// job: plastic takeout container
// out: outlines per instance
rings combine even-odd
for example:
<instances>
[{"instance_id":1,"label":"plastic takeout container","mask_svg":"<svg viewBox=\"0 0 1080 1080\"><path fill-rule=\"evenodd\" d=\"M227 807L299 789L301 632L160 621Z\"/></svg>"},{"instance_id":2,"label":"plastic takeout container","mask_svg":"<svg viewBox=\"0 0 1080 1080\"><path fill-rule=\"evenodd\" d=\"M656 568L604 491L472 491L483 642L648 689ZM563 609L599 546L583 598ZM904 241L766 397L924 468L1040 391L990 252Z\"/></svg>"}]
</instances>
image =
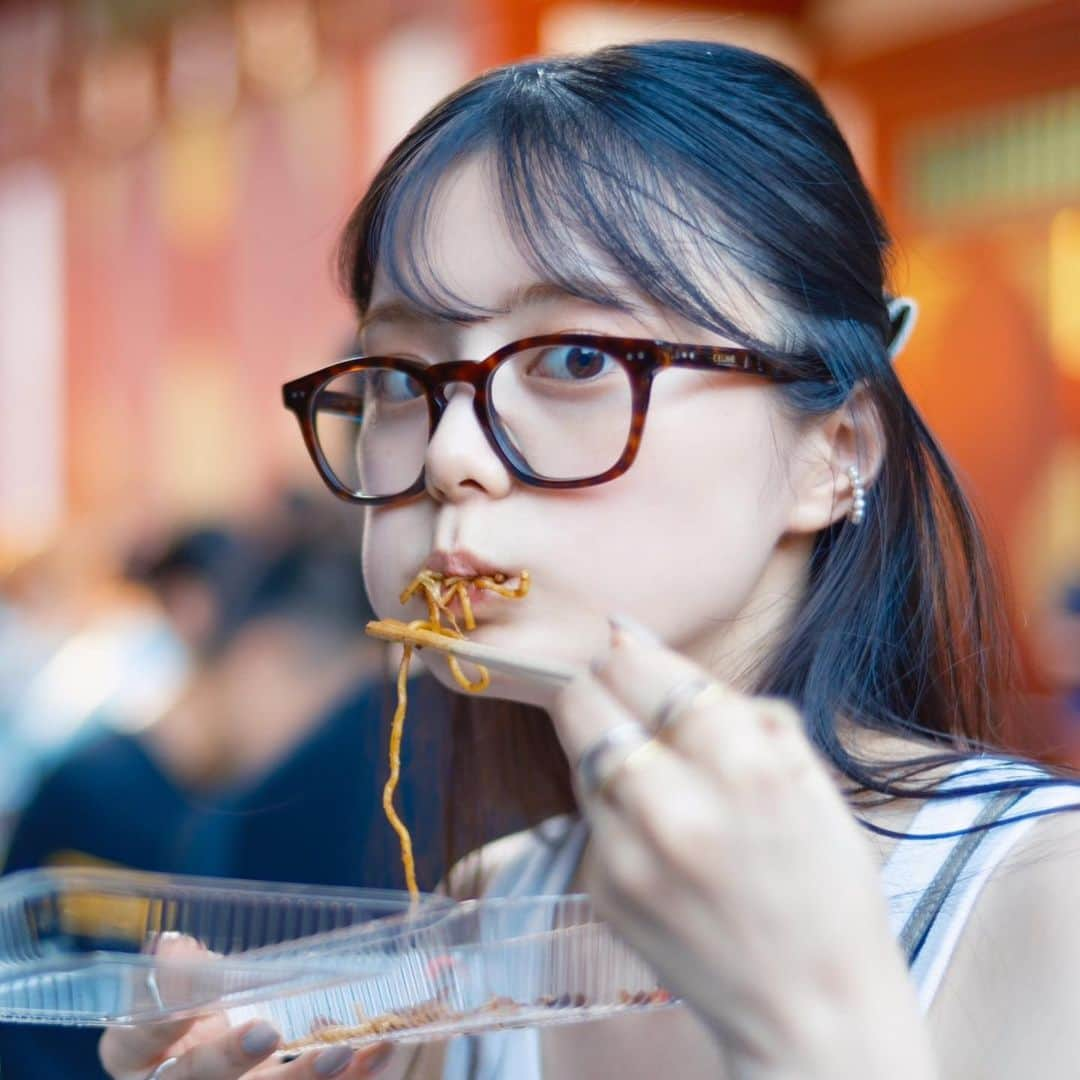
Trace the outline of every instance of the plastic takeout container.
<instances>
[{"instance_id":1,"label":"plastic takeout container","mask_svg":"<svg viewBox=\"0 0 1080 1080\"><path fill-rule=\"evenodd\" d=\"M357 1047L382 1041L412 1042L514 1027L535 1027L594 1019L631 1010L663 1007L674 1003L649 966L596 917L587 895L478 900L461 903L449 914L414 930L396 968L384 967L378 975L350 981L350 972L369 973L371 943L342 934L317 962L337 969L345 978L313 990L268 998L228 1011L234 1026L256 1018L266 1019L284 1035L286 1053L334 1042L348 1042Z\"/></svg>"},{"instance_id":2,"label":"plastic takeout container","mask_svg":"<svg viewBox=\"0 0 1080 1080\"><path fill-rule=\"evenodd\" d=\"M127 1024L188 1016L342 981L340 936L346 935L349 955L361 959L347 974L354 981L389 975L400 967L400 955L412 948L413 936L456 909L450 899L423 895L415 905L404 892L290 885L94 869L59 868L27 871L0 878L0 1021L78 1025Z\"/></svg>"},{"instance_id":3,"label":"plastic takeout container","mask_svg":"<svg viewBox=\"0 0 1080 1080\"><path fill-rule=\"evenodd\" d=\"M80 1025L132 1024L221 1011L235 1025L265 1018L283 1034L283 1054L333 1042L420 1041L505 1028L568 1023L672 1003L652 969L597 918L587 896L509 898L459 902L428 895L411 905L407 893L260 883L102 870L57 869L23 872L0 879L0 1021Z\"/></svg>"}]
</instances>

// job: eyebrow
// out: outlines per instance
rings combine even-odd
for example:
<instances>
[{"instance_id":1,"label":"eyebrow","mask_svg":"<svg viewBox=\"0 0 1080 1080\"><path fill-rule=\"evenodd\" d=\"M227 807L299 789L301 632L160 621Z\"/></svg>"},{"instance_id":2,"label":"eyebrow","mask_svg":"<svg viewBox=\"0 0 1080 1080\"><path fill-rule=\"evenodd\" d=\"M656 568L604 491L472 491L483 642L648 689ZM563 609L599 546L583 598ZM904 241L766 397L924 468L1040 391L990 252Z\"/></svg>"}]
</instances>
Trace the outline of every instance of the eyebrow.
<instances>
[{"instance_id":1,"label":"eyebrow","mask_svg":"<svg viewBox=\"0 0 1080 1080\"><path fill-rule=\"evenodd\" d=\"M570 299L587 302L603 308L630 314L638 313L640 307L629 300L611 293L606 295L599 291L596 283L585 280L574 280L563 284L550 281L538 281L512 290L502 298L502 303L489 314L480 314L475 311L445 311L438 314L424 310L404 299L395 299L375 305L367 310L360 321L358 329L363 330L377 322L386 323L413 324L441 320L470 324L487 322L499 315L505 315L516 309L558 300Z\"/></svg>"}]
</instances>

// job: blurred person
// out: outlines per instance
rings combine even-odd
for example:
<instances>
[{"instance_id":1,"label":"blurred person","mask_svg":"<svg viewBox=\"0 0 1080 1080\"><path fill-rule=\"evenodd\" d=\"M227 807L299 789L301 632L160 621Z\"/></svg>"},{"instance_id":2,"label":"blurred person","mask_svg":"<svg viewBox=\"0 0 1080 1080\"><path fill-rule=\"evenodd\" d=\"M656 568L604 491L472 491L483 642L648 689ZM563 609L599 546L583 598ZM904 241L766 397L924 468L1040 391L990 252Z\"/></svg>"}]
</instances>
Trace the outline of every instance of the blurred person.
<instances>
[{"instance_id":1,"label":"blurred person","mask_svg":"<svg viewBox=\"0 0 1080 1080\"><path fill-rule=\"evenodd\" d=\"M462 577L532 574L529 595L517 604L475 587L476 641L577 669L567 686L493 672L488 698L465 697L443 664L431 668L457 702L454 737L489 732L460 762L461 777L498 756L504 785L458 790L469 809L504 796L563 799L544 827L477 849L449 878L455 894L510 897L588 891L607 920L650 964L681 1004L596 1021L381 1050L385 1076L450 1080L584 1077L800 1080L1074 1077L1080 1041L1071 1013L1080 994L1078 779L1005 751L997 736L1014 701L1012 647L991 565L965 492L893 369L911 306L889 294L887 231L832 116L806 79L769 57L718 42L656 41L519 63L485 72L432 108L390 153L350 221L342 264L362 324L362 354L289 382L284 391L326 484L364 510L363 559L374 610L386 617L423 617L420 597L402 613L400 593L422 570ZM100 1052L115 1080L292 1080L369 1075L373 1061L338 1045L289 1064L270 1062L277 1034L267 1023L233 1030L216 1017L104 1034ZM319 428L348 425L354 453L329 461Z\"/></svg>"},{"instance_id":2,"label":"blurred person","mask_svg":"<svg viewBox=\"0 0 1080 1080\"><path fill-rule=\"evenodd\" d=\"M0 857L6 847L8 831L44 773L63 756L110 727L136 728L155 721L175 699L188 674L185 650L165 619L126 583L112 580L83 553L75 553L69 540L43 552L17 566L0 585L3 615L0 621L0 820L9 823L0 832Z\"/></svg>"},{"instance_id":3,"label":"blurred person","mask_svg":"<svg viewBox=\"0 0 1080 1080\"><path fill-rule=\"evenodd\" d=\"M185 694L170 712L145 732L144 742L184 786L193 791L216 790L245 781L268 767L300 739L348 685L369 680L383 668L378 648L361 631L370 614L355 553L337 537L328 534L318 515L298 508L284 528L276 502L249 528L206 527L194 530L145 562L133 558L128 574L151 587L194 658L195 674Z\"/></svg>"},{"instance_id":4,"label":"blurred person","mask_svg":"<svg viewBox=\"0 0 1080 1080\"><path fill-rule=\"evenodd\" d=\"M315 507L302 503L264 515L255 529L203 527L178 536L159 552L141 552L129 563L128 574L152 588L195 658L190 686L161 720L137 734L105 734L70 756L47 777L19 820L4 872L46 865L104 865L154 871L321 884L400 888L403 882L398 851L381 807L381 791L387 768L389 700L382 648L362 633L370 613L353 538L338 536ZM439 724L413 725L405 738L399 805L415 827L418 863L431 885L441 876ZM10 1025L0 1028L0 1060L5 1080L103 1076L96 1055L97 1033ZM412 691L422 711L428 698L421 675Z\"/></svg>"}]
</instances>

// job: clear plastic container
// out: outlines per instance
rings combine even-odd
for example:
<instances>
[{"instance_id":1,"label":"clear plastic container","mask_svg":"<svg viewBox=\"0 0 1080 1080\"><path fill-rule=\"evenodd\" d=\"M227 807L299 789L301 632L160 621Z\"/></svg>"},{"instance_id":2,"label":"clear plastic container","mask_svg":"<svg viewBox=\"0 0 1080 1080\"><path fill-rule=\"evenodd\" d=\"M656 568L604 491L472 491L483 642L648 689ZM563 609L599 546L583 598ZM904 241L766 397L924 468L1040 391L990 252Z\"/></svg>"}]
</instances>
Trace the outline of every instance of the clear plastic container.
<instances>
[{"instance_id":1,"label":"clear plastic container","mask_svg":"<svg viewBox=\"0 0 1080 1080\"><path fill-rule=\"evenodd\" d=\"M342 937L348 944L343 953L356 959L346 975L352 982L391 977L414 946L414 937L457 909L450 900L425 895L413 906L406 893L188 877L121 871L68 868L26 871L0 878L0 1020L73 1025L126 1024L194 1015L342 981ZM184 949L158 952L164 933L190 937Z\"/></svg>"},{"instance_id":2,"label":"clear plastic container","mask_svg":"<svg viewBox=\"0 0 1080 1080\"><path fill-rule=\"evenodd\" d=\"M387 965L371 952L371 943L343 932L314 962L334 968L346 977L317 989L264 999L228 1012L231 1023L238 1025L254 1018L266 1019L284 1035L285 1053L343 1040L357 1047L381 1041L418 1041L513 1027L540 1026L593 1019L634 1009L665 1007L673 1002L650 967L595 916L588 896L474 900L458 905L452 913L410 933L407 948L398 952L399 965ZM353 971L366 977L353 980Z\"/></svg>"},{"instance_id":3,"label":"clear plastic container","mask_svg":"<svg viewBox=\"0 0 1080 1080\"><path fill-rule=\"evenodd\" d=\"M596 916L586 896L492 899L459 903L428 895L412 906L406 893L284 885L101 870L61 869L23 872L0 879L0 1020L78 1025L132 1024L222 1011L233 1025L264 1017L282 1033L286 1052L344 1040L356 1046L382 1041L418 1041L502 1028L566 1023L672 1003L651 969ZM184 936L183 948L160 949L164 934Z\"/></svg>"}]
</instances>

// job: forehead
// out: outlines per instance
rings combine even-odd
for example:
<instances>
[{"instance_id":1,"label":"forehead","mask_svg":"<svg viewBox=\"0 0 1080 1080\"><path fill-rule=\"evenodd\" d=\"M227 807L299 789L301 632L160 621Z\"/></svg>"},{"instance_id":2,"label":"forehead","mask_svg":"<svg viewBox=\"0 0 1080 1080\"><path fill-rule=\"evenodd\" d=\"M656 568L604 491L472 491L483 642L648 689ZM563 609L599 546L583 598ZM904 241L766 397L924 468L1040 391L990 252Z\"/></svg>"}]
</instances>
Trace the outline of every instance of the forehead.
<instances>
[{"instance_id":1,"label":"forehead","mask_svg":"<svg viewBox=\"0 0 1080 1080\"><path fill-rule=\"evenodd\" d=\"M360 332L375 326L435 320L467 324L505 315L524 302L540 301L585 304L627 314L649 335L690 342L722 339L729 344L737 339L679 313L679 298L661 298L646 291L656 283L650 267L655 251L630 252L625 270L586 233L587 225L573 225L545 206L530 207L523 227L508 218L499 184L495 159L488 153L476 153L450 169L396 215L395 227L379 238L379 255L374 264L369 302L361 315ZM679 209L656 204L652 208L667 224L675 250L658 258L676 257L680 271L698 298L709 296L708 307L725 311L733 324L766 338L771 317L760 301L760 290L749 289L736 267L703 259L700 239L675 221ZM627 222L598 221L595 236L609 240L611 230L634 232L633 214ZM616 237L611 245L617 250L626 237Z\"/></svg>"},{"instance_id":2,"label":"forehead","mask_svg":"<svg viewBox=\"0 0 1080 1080\"><path fill-rule=\"evenodd\" d=\"M506 286L524 282L531 274L526 258L516 247L496 196L477 164L471 164L456 171L439 184L422 219L410 221L393 237L387 237L382 254L393 259L403 276L408 299L402 307L459 309L494 307ZM389 277L386 257L380 257L375 266L371 299L364 321L368 323L389 300L402 300L402 294Z\"/></svg>"},{"instance_id":3,"label":"forehead","mask_svg":"<svg viewBox=\"0 0 1080 1080\"><path fill-rule=\"evenodd\" d=\"M365 324L391 305L395 314L413 307L434 314L502 313L516 301L556 297L560 282L567 297L580 296L606 304L617 297L629 304L636 289L626 277L617 273L607 258L582 239L571 239L576 257L573 261L588 269L585 273L568 272L557 282L529 256L508 220L489 159L478 154L461 163L438 181L428 201L391 237L384 237L384 250L375 264L370 301L364 319ZM404 292L393 279L403 277ZM388 261L393 260L395 273L388 273Z\"/></svg>"}]
</instances>

